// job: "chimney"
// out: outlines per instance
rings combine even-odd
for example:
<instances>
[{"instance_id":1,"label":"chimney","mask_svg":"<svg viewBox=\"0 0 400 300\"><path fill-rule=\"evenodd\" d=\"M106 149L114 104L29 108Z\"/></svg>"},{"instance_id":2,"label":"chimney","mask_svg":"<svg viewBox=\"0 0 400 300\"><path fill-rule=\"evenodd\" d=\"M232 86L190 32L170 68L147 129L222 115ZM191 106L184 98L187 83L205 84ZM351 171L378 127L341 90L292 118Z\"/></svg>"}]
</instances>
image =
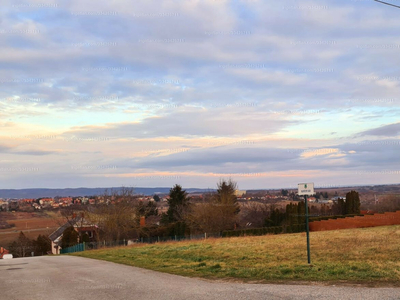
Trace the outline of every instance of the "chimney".
<instances>
[{"instance_id":1,"label":"chimney","mask_svg":"<svg viewBox=\"0 0 400 300\"><path fill-rule=\"evenodd\" d=\"M146 225L145 222L145 216L141 216L140 219L140 227L144 227Z\"/></svg>"}]
</instances>

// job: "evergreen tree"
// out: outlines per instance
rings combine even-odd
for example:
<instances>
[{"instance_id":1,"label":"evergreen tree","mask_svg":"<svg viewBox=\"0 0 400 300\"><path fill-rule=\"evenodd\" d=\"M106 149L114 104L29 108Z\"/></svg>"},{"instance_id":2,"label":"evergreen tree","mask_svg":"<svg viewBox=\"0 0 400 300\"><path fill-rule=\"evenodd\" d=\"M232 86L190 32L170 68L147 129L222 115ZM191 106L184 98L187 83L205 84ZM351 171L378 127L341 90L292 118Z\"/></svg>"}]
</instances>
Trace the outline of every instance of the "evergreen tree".
<instances>
[{"instance_id":1,"label":"evergreen tree","mask_svg":"<svg viewBox=\"0 0 400 300\"><path fill-rule=\"evenodd\" d=\"M274 209L271 213L270 217L265 221L265 227L280 226L281 226L286 217L286 213L282 213L279 209Z\"/></svg>"},{"instance_id":2,"label":"evergreen tree","mask_svg":"<svg viewBox=\"0 0 400 300\"><path fill-rule=\"evenodd\" d=\"M305 211L305 205L304 201L300 201L298 204L297 208L298 220L298 224L304 224L306 222Z\"/></svg>"},{"instance_id":3,"label":"evergreen tree","mask_svg":"<svg viewBox=\"0 0 400 300\"><path fill-rule=\"evenodd\" d=\"M61 241L61 247L64 248L70 247L75 245L78 244L78 240L79 236L78 232L76 232L73 226L71 226L64 230L63 235Z\"/></svg>"},{"instance_id":4,"label":"evergreen tree","mask_svg":"<svg viewBox=\"0 0 400 300\"><path fill-rule=\"evenodd\" d=\"M51 241L47 236L43 235L39 235L34 243L35 245L35 255L46 255L47 253L47 252L51 251Z\"/></svg>"},{"instance_id":5,"label":"evergreen tree","mask_svg":"<svg viewBox=\"0 0 400 300\"><path fill-rule=\"evenodd\" d=\"M288 225L297 224L298 222L298 206L299 205L290 203L286 207L286 221Z\"/></svg>"},{"instance_id":6,"label":"evergreen tree","mask_svg":"<svg viewBox=\"0 0 400 300\"><path fill-rule=\"evenodd\" d=\"M184 220L182 214L184 210L188 207L190 198L188 196L185 190L183 190L181 186L177 184L172 188L170 190L168 202L169 206L166 216L166 218L163 218L168 222L166 223L171 223Z\"/></svg>"},{"instance_id":7,"label":"evergreen tree","mask_svg":"<svg viewBox=\"0 0 400 300\"><path fill-rule=\"evenodd\" d=\"M228 181L222 180L218 183L217 188L216 200L219 204L231 207L233 212L237 215L240 211L240 208L235 193L237 189L237 184L230 179Z\"/></svg>"},{"instance_id":8,"label":"evergreen tree","mask_svg":"<svg viewBox=\"0 0 400 300\"><path fill-rule=\"evenodd\" d=\"M184 235L187 227L184 219L187 211L189 207L189 203L190 199L187 194L185 190L184 191L180 185L177 184L172 188L170 190L168 202L169 206L167 213L162 215L161 222L165 225L170 225L169 228L168 234L173 236L174 235Z\"/></svg>"},{"instance_id":9,"label":"evergreen tree","mask_svg":"<svg viewBox=\"0 0 400 300\"><path fill-rule=\"evenodd\" d=\"M360 204L359 193L355 191L352 190L346 194L346 213L349 214L359 214L360 212Z\"/></svg>"}]
</instances>

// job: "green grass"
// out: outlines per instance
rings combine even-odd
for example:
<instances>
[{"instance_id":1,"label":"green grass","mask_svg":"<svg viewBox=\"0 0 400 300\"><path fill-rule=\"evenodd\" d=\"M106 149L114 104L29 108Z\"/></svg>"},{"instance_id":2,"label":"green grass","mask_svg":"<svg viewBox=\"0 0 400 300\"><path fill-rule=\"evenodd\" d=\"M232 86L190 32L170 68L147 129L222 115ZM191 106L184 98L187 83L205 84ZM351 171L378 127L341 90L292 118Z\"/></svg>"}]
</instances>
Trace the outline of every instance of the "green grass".
<instances>
[{"instance_id":1,"label":"green grass","mask_svg":"<svg viewBox=\"0 0 400 300\"><path fill-rule=\"evenodd\" d=\"M180 275L216 279L239 279L243 281L271 282L306 281L361 283L369 285L400 285L400 226L392 226L331 231L315 232L310 232L311 248L311 267L307 263L306 238L304 233L277 235L271 235L258 237L241 237L164 243L115 248L111 248L75 253L74 255L120 263Z\"/></svg>"}]
</instances>

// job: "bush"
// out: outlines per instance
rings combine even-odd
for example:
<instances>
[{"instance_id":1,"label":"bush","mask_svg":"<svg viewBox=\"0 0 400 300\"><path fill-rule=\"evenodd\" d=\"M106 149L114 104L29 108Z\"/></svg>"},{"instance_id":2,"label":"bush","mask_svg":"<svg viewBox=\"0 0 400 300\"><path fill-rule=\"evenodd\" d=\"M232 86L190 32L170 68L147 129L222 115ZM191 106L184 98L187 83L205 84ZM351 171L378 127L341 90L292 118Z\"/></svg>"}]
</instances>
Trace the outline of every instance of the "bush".
<instances>
[{"instance_id":1,"label":"bush","mask_svg":"<svg viewBox=\"0 0 400 300\"><path fill-rule=\"evenodd\" d=\"M350 214L348 215L337 215L327 216L311 217L309 218L309 222L325 220L335 219L342 218L351 217L360 216L364 216L361 214Z\"/></svg>"}]
</instances>

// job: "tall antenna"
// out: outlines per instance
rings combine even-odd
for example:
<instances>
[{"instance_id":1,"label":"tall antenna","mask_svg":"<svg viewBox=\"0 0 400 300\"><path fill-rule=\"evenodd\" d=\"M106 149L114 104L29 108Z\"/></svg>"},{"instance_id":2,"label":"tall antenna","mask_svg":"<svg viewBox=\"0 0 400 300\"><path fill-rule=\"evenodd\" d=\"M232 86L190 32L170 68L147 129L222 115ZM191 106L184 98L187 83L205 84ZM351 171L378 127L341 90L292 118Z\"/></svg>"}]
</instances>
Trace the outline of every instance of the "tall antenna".
<instances>
[{"instance_id":1,"label":"tall antenna","mask_svg":"<svg viewBox=\"0 0 400 300\"><path fill-rule=\"evenodd\" d=\"M384 4L398 8L400 8L400 6L399 6L389 3L378 0L374 0L374 1Z\"/></svg>"}]
</instances>

